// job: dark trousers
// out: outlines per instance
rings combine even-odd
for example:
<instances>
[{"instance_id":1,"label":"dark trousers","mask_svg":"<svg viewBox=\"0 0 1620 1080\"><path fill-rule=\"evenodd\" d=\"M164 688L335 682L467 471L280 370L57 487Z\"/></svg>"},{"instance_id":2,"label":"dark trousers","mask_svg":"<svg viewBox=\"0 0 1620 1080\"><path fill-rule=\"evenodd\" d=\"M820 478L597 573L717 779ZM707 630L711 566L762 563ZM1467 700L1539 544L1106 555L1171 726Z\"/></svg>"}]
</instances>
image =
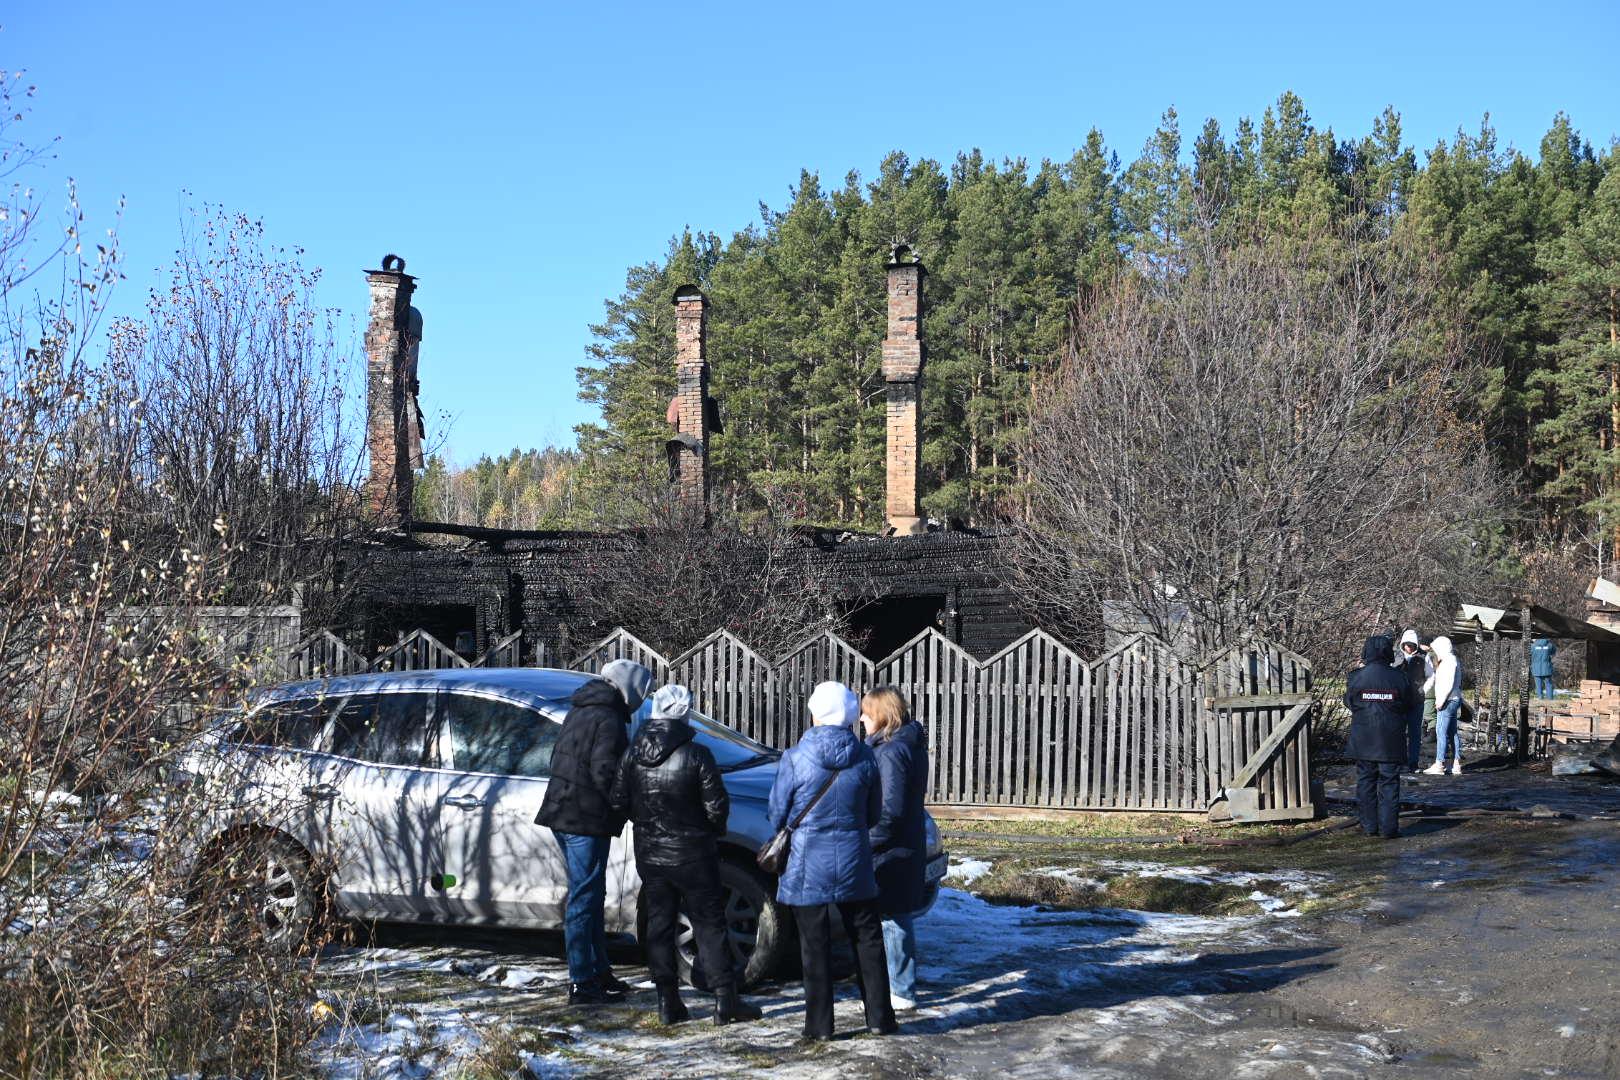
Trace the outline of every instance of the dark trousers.
<instances>
[{"instance_id":1,"label":"dark trousers","mask_svg":"<svg viewBox=\"0 0 1620 1080\"><path fill-rule=\"evenodd\" d=\"M1398 837L1401 763L1357 760L1357 794L1360 823L1365 833L1389 838Z\"/></svg>"},{"instance_id":2,"label":"dark trousers","mask_svg":"<svg viewBox=\"0 0 1620 1080\"><path fill-rule=\"evenodd\" d=\"M1551 699L1555 698L1554 685L1554 675L1535 675L1534 678L1537 697L1543 699Z\"/></svg>"},{"instance_id":3,"label":"dark trousers","mask_svg":"<svg viewBox=\"0 0 1620 1080\"><path fill-rule=\"evenodd\" d=\"M684 909L694 931L697 956L694 983L712 991L735 985L736 978L726 940L723 891L719 878L718 859L708 857L675 867L637 865L643 884L641 899L646 906L647 940L643 943L647 963L655 984L678 984L676 945L679 912Z\"/></svg>"},{"instance_id":4,"label":"dark trousers","mask_svg":"<svg viewBox=\"0 0 1620 1080\"><path fill-rule=\"evenodd\" d=\"M834 905L793 906L799 936L806 1002L805 1035L811 1037L829 1037L833 1032L833 993L831 977L831 917L833 908L837 909L856 955L867 1026L871 1028L889 1027L894 1021L880 910L876 900L846 902Z\"/></svg>"},{"instance_id":5,"label":"dark trousers","mask_svg":"<svg viewBox=\"0 0 1620 1080\"><path fill-rule=\"evenodd\" d=\"M1421 699L1408 715L1408 768L1414 771L1418 769L1421 763L1422 742L1425 723L1425 711L1424 704Z\"/></svg>"}]
</instances>

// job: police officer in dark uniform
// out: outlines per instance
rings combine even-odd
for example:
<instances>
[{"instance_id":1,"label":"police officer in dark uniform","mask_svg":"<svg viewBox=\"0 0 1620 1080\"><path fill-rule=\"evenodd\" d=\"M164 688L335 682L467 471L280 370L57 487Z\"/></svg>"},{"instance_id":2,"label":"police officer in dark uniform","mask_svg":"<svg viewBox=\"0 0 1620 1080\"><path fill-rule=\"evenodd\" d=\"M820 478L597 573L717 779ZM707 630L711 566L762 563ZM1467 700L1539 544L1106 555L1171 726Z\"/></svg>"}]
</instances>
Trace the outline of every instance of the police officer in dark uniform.
<instances>
[{"instance_id":1,"label":"police officer in dark uniform","mask_svg":"<svg viewBox=\"0 0 1620 1080\"><path fill-rule=\"evenodd\" d=\"M1407 719L1415 700L1408 677L1393 665L1393 642L1387 634L1368 637L1362 653L1362 665L1349 676L1344 701L1351 714L1351 727L1347 751L1357 764L1357 796L1361 826L1367 834L1391 838L1398 836L1401 767L1407 760Z\"/></svg>"}]
</instances>

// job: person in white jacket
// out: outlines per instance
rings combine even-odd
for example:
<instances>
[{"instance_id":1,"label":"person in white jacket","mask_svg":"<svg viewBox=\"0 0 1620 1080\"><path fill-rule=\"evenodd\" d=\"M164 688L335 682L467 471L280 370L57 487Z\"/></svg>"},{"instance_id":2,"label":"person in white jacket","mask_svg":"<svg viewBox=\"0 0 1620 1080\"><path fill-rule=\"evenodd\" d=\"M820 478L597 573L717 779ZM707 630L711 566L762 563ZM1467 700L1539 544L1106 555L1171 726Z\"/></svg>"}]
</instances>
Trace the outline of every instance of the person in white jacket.
<instances>
[{"instance_id":1,"label":"person in white jacket","mask_svg":"<svg viewBox=\"0 0 1620 1080\"><path fill-rule=\"evenodd\" d=\"M1461 745L1458 727L1462 703L1463 672L1450 639L1444 635L1435 637L1430 646L1435 670L1425 684L1425 692L1431 692L1436 708L1436 760L1424 773L1431 775L1443 775L1449 771L1453 776L1462 774Z\"/></svg>"}]
</instances>

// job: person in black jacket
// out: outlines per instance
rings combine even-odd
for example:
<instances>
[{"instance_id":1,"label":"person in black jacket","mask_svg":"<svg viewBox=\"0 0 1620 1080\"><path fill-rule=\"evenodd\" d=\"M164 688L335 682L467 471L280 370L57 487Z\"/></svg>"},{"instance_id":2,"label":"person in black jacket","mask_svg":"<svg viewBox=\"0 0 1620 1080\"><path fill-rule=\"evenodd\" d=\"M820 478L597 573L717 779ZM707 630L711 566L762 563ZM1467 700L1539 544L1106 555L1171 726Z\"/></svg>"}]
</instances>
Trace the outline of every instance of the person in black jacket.
<instances>
[{"instance_id":1,"label":"person in black jacket","mask_svg":"<svg viewBox=\"0 0 1620 1080\"><path fill-rule=\"evenodd\" d=\"M927 842L924 809L929 771L925 736L921 726L910 718L903 696L890 686L868 692L861 700L861 723L878 764L881 790L881 810L878 820L869 830L889 974L891 1003L896 1012L916 1007L916 939L913 917L926 903Z\"/></svg>"},{"instance_id":2,"label":"person in black jacket","mask_svg":"<svg viewBox=\"0 0 1620 1080\"><path fill-rule=\"evenodd\" d=\"M1409 629L1402 634L1395 658L1395 665L1406 677L1413 692L1408 715L1408 750L1407 771L1417 772L1421 764L1421 751L1425 722L1425 687L1433 672L1433 666L1428 658L1426 649L1415 630Z\"/></svg>"},{"instance_id":3,"label":"person in black jacket","mask_svg":"<svg viewBox=\"0 0 1620 1080\"><path fill-rule=\"evenodd\" d=\"M730 800L711 750L696 742L689 722L690 692L684 687L670 684L654 694L652 714L621 759L611 793L614 807L628 814L633 825L635 854L646 914L645 956L658 992L660 1020L667 1025L686 1021L690 1015L679 996L675 949L678 907L683 900L696 937L698 960L716 997L715 1025L762 1017L759 1009L738 999L736 975L727 946L717 840L725 832Z\"/></svg>"},{"instance_id":4,"label":"person in black jacket","mask_svg":"<svg viewBox=\"0 0 1620 1080\"><path fill-rule=\"evenodd\" d=\"M570 972L570 1004L599 1004L619 1000L630 988L612 974L606 951L605 918L606 873L612 837L621 833L625 817L610 804L611 789L618 764L628 742L627 728L632 714L641 704L653 679L650 669L622 658L604 665L600 678L586 683L575 692L553 753L548 789L535 823L551 828L563 854L568 880L564 932Z\"/></svg>"},{"instance_id":5,"label":"person in black jacket","mask_svg":"<svg viewBox=\"0 0 1620 1080\"><path fill-rule=\"evenodd\" d=\"M1357 795L1361 826L1367 834L1393 838L1398 836L1398 822L1401 768L1408 758L1407 723L1413 702L1413 692L1406 674L1394 667L1392 639L1385 634L1367 638L1362 655L1362 666L1349 675L1344 701L1352 716L1347 752L1357 762Z\"/></svg>"}]
</instances>

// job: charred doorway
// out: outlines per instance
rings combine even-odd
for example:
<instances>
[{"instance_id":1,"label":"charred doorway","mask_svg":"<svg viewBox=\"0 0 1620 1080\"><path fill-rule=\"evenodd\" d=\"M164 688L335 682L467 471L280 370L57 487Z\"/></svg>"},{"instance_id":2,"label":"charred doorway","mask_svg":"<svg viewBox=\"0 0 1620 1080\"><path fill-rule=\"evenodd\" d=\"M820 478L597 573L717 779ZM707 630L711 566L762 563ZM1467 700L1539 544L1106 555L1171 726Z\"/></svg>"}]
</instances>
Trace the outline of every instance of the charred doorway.
<instances>
[{"instance_id":1,"label":"charred doorway","mask_svg":"<svg viewBox=\"0 0 1620 1080\"><path fill-rule=\"evenodd\" d=\"M372 655L392 645L402 637L419 629L423 630L467 659L477 658L480 644L478 633L478 609L476 604L403 604L396 603L374 606L367 627L368 644Z\"/></svg>"},{"instance_id":2,"label":"charred doorway","mask_svg":"<svg viewBox=\"0 0 1620 1080\"><path fill-rule=\"evenodd\" d=\"M866 657L880 662L926 629L936 628L954 641L957 636L950 622L950 603L946 594L919 594L915 595L892 595L873 598L856 607L850 614L850 635L852 642L858 642Z\"/></svg>"}]
</instances>

